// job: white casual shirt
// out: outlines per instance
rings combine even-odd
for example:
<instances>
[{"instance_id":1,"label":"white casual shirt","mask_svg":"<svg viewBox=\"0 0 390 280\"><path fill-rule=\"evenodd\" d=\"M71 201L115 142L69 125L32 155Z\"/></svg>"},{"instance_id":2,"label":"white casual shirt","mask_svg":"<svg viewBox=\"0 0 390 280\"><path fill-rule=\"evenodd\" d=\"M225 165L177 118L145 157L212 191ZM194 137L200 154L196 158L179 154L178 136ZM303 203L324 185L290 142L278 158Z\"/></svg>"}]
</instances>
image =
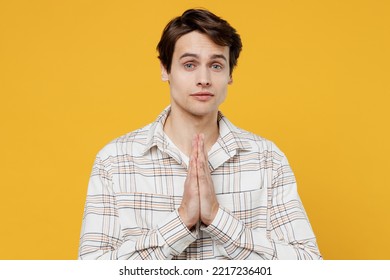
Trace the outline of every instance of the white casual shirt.
<instances>
[{"instance_id":1,"label":"white casual shirt","mask_svg":"<svg viewBox=\"0 0 390 280\"><path fill-rule=\"evenodd\" d=\"M214 221L208 226L200 224L190 231L180 218L177 210L181 202L184 184L187 174L188 160L167 137L163 130L164 123L170 111L169 106L160 115L154 123L116 139L103 148L96 157L89 183L81 234L79 252L79 259L321 259L315 237L298 194L294 175L284 154L270 141L236 127L219 112L218 119L220 137L208 153L209 168L220 207Z\"/></svg>"}]
</instances>

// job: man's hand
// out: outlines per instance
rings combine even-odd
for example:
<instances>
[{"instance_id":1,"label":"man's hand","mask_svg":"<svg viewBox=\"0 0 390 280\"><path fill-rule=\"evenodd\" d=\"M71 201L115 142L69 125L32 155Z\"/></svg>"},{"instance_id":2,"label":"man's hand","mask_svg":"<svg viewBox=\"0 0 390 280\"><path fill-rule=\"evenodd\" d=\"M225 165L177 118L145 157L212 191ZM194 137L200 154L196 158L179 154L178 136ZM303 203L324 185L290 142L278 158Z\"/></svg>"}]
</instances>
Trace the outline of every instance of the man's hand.
<instances>
[{"instance_id":1,"label":"man's hand","mask_svg":"<svg viewBox=\"0 0 390 280\"><path fill-rule=\"evenodd\" d=\"M180 216L186 226L190 229L197 223L200 218L200 210L199 193L197 173L197 153L198 137L199 136L195 135L192 141L192 149L189 162L189 166L186 181L185 179L184 187L183 198L180 206L178 210Z\"/></svg>"},{"instance_id":2,"label":"man's hand","mask_svg":"<svg viewBox=\"0 0 390 280\"><path fill-rule=\"evenodd\" d=\"M212 179L211 176L208 165L208 158L206 149L204 143L204 134L200 134L198 138L198 147L197 168L198 184L199 190L200 212L200 218L203 223L207 225L211 224L215 217L217 213L219 208L219 204L217 200Z\"/></svg>"},{"instance_id":3,"label":"man's hand","mask_svg":"<svg viewBox=\"0 0 390 280\"><path fill-rule=\"evenodd\" d=\"M214 187L208 165L207 151L206 151L204 143L204 134L194 136L192 144L192 149L190 157L189 168L186 180L184 186L183 198L180 206L178 210L181 218L188 228L191 229L200 219L205 225L209 225L214 219L219 209L219 205L215 194Z\"/></svg>"}]
</instances>

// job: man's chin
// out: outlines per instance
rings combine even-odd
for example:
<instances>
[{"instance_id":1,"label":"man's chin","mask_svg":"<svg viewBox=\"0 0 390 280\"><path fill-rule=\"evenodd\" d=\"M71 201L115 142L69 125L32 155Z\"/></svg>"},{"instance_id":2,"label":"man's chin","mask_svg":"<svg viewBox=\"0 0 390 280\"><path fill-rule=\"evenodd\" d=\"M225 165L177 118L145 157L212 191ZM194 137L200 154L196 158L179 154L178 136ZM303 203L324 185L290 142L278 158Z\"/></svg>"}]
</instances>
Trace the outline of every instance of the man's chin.
<instances>
[{"instance_id":1,"label":"man's chin","mask_svg":"<svg viewBox=\"0 0 390 280\"><path fill-rule=\"evenodd\" d=\"M190 114L196 117L202 118L212 116L218 113L218 108L214 107L204 106L200 106L196 108L192 108L189 111Z\"/></svg>"},{"instance_id":2,"label":"man's chin","mask_svg":"<svg viewBox=\"0 0 390 280\"><path fill-rule=\"evenodd\" d=\"M187 104L187 106L181 106L178 104L171 104L171 110L173 111L177 110L182 113L180 114L185 114L193 117L202 118L213 116L218 113L218 106L215 105L217 104L213 104L210 102L197 102L192 104Z\"/></svg>"}]
</instances>

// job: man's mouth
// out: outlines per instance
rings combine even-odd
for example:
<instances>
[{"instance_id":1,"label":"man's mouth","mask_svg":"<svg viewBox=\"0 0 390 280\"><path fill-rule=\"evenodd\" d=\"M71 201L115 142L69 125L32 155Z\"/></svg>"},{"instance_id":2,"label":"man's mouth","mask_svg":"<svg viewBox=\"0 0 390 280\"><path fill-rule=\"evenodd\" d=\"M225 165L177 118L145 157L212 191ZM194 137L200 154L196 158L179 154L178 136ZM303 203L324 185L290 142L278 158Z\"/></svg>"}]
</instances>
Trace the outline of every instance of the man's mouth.
<instances>
[{"instance_id":1,"label":"man's mouth","mask_svg":"<svg viewBox=\"0 0 390 280\"><path fill-rule=\"evenodd\" d=\"M196 100L201 101L207 101L211 99L211 98L215 95L209 92L197 92L190 95L190 96L194 97Z\"/></svg>"},{"instance_id":2,"label":"man's mouth","mask_svg":"<svg viewBox=\"0 0 390 280\"><path fill-rule=\"evenodd\" d=\"M212 93L208 92L199 92L191 94L191 96L214 96Z\"/></svg>"}]
</instances>

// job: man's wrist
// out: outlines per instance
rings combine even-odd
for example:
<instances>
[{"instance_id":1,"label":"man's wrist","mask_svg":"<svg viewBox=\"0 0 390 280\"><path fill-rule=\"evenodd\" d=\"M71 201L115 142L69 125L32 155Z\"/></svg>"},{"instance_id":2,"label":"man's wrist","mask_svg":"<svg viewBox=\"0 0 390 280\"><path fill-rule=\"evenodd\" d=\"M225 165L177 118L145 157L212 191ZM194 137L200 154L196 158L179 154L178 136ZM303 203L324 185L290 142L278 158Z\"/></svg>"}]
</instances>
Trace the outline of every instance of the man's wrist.
<instances>
[{"instance_id":1,"label":"man's wrist","mask_svg":"<svg viewBox=\"0 0 390 280\"><path fill-rule=\"evenodd\" d=\"M190 230L195 226L198 221L195 221L188 219L187 215L185 214L186 212L182 206L179 206L178 211L179 216L182 221L186 227Z\"/></svg>"},{"instance_id":2,"label":"man's wrist","mask_svg":"<svg viewBox=\"0 0 390 280\"><path fill-rule=\"evenodd\" d=\"M202 223L206 226L208 226L213 223L214 220L217 215L217 214L219 210L219 203L217 202L212 208L209 215L206 217L203 216Z\"/></svg>"}]
</instances>

